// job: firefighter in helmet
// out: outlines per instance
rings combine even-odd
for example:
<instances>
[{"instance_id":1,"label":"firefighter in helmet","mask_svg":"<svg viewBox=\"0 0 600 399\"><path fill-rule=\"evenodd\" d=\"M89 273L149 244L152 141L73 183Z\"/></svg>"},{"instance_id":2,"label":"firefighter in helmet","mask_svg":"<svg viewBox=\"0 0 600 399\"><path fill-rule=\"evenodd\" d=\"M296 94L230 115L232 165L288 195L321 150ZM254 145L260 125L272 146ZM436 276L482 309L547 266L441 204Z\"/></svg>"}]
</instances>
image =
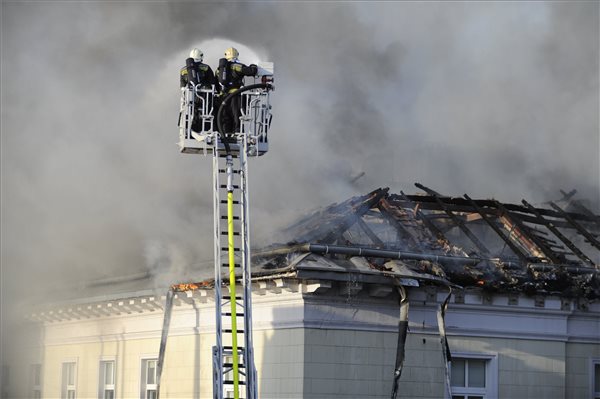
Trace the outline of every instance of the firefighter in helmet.
<instances>
[{"instance_id":1,"label":"firefighter in helmet","mask_svg":"<svg viewBox=\"0 0 600 399\"><path fill-rule=\"evenodd\" d=\"M213 71L209 65L203 63L203 54L201 50L197 48L191 50L188 60L186 58L186 65L180 69L180 87L185 89L189 85L195 87L199 84L201 88L210 88L214 84L218 91L219 87ZM195 110L192 122L192 130L199 132L203 130L201 124L201 118L199 117L200 105L199 97L196 97ZM212 104L213 100L212 98L207 98L208 104Z\"/></svg>"},{"instance_id":2,"label":"firefighter in helmet","mask_svg":"<svg viewBox=\"0 0 600 399\"><path fill-rule=\"evenodd\" d=\"M203 87L209 87L214 84L216 84L215 76L210 66L203 63L203 52L197 48L191 50L189 58L186 61L186 65L180 69L180 87L185 87L189 84L195 85L199 84Z\"/></svg>"},{"instance_id":3,"label":"firefighter in helmet","mask_svg":"<svg viewBox=\"0 0 600 399\"><path fill-rule=\"evenodd\" d=\"M216 75L218 80L222 87L222 92L223 98L230 94L235 92L242 87L245 76L256 76L258 69L256 65L252 64L248 66L238 61L239 51L231 46L224 52L225 58L220 59ZM226 134L240 131L240 119L242 108L241 99L239 95L230 98L226 107L223 111L225 115L223 127Z\"/></svg>"}]
</instances>

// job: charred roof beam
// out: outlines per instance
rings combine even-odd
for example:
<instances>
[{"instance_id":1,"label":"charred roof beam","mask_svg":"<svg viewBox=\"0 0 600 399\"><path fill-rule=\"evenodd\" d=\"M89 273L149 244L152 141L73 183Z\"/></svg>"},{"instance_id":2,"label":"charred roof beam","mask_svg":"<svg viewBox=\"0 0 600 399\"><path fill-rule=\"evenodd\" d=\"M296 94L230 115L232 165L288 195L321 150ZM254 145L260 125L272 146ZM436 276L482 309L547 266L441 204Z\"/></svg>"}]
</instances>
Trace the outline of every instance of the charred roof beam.
<instances>
[{"instance_id":1,"label":"charred roof beam","mask_svg":"<svg viewBox=\"0 0 600 399\"><path fill-rule=\"evenodd\" d=\"M383 248L385 246L384 242L380 239L365 222L360 216L357 220L357 222L359 226L366 234L373 243L375 245Z\"/></svg>"},{"instance_id":2,"label":"charred roof beam","mask_svg":"<svg viewBox=\"0 0 600 399\"><path fill-rule=\"evenodd\" d=\"M501 212L501 216L500 220L504 222L506 227L511 233L515 232L517 239L524 248L527 248L531 255L538 258L545 257L553 263L560 263L561 261L552 250L548 248L546 244L536 235L531 233L531 230L526 226L523 223L518 216L510 212L499 202L495 201L497 209Z\"/></svg>"},{"instance_id":3,"label":"charred roof beam","mask_svg":"<svg viewBox=\"0 0 600 399\"><path fill-rule=\"evenodd\" d=\"M579 211L578 212L588 217L594 221L594 222L600 226L600 216L595 215L591 210L586 207L577 200L572 200L573 196L577 193L577 189L573 189L568 193L561 189L559 190L563 197L559 201L563 202L563 201L567 203L567 207L571 206Z\"/></svg>"},{"instance_id":4,"label":"charred roof beam","mask_svg":"<svg viewBox=\"0 0 600 399\"><path fill-rule=\"evenodd\" d=\"M594 267L596 266L592 260L581 251L565 236L556 228L552 222L544 218L533 206L523 199L522 202L525 206L529 208L532 213L537 217L541 224L543 224L559 239L578 257L584 262Z\"/></svg>"},{"instance_id":5,"label":"charred roof beam","mask_svg":"<svg viewBox=\"0 0 600 399\"><path fill-rule=\"evenodd\" d=\"M450 198L447 196L445 196L438 192L421 184L417 182L416 181L415 186L421 189L426 192L432 196L436 198Z\"/></svg>"},{"instance_id":6,"label":"charred roof beam","mask_svg":"<svg viewBox=\"0 0 600 399\"><path fill-rule=\"evenodd\" d=\"M576 201L571 201L569 204L576 209L581 213L584 214L594 221L599 227L600 225L600 217L596 215L590 210L586 207L580 203Z\"/></svg>"},{"instance_id":7,"label":"charred roof beam","mask_svg":"<svg viewBox=\"0 0 600 399\"><path fill-rule=\"evenodd\" d=\"M439 196L438 199L442 201L450 210L457 212L469 212L471 205L463 197L451 197ZM406 195L406 200L420 204L423 209L439 209L435 195ZM526 218L529 211L525 206L507 203L502 205L509 211L514 212L525 213L523 220L529 222ZM583 212L581 213L569 213L573 219L584 222L597 222L599 216L591 217ZM538 212L544 216L556 218L562 218L561 214L551 209L537 208ZM476 199L475 202L482 208L487 207L494 208L497 201L492 199ZM531 222L535 224L535 218L531 216Z\"/></svg>"},{"instance_id":8,"label":"charred roof beam","mask_svg":"<svg viewBox=\"0 0 600 399\"><path fill-rule=\"evenodd\" d=\"M343 218L342 222L328 234L323 238L322 242L327 243L331 243L337 241L342 235L348 229L362 217L362 215L369 211L376 204L387 194L388 189L381 189L373 192L371 197L356 206L354 204L355 211L349 215Z\"/></svg>"},{"instance_id":9,"label":"charred roof beam","mask_svg":"<svg viewBox=\"0 0 600 399\"><path fill-rule=\"evenodd\" d=\"M356 197L339 204L335 204L317 212L312 215L297 222L283 231L284 234L294 233L294 241L314 241L326 243L332 243L340 239L345 232L356 223L357 219L361 217L372 209L381 199L385 197L389 189L387 188L380 188L364 196Z\"/></svg>"},{"instance_id":10,"label":"charred roof beam","mask_svg":"<svg viewBox=\"0 0 600 399\"><path fill-rule=\"evenodd\" d=\"M549 203L566 221L570 224L582 235L589 241L591 245L600 250L600 242L589 232L580 224L568 213L554 203L554 202L550 201Z\"/></svg>"},{"instance_id":11,"label":"charred roof beam","mask_svg":"<svg viewBox=\"0 0 600 399\"><path fill-rule=\"evenodd\" d=\"M523 250L513 242L511 238L505 234L503 230L496 225L495 221L491 220L491 218L466 194L463 196L471 203L474 208L481 216L484 220L504 241L519 258L523 261L527 261L527 254L523 252Z\"/></svg>"},{"instance_id":12,"label":"charred roof beam","mask_svg":"<svg viewBox=\"0 0 600 399\"><path fill-rule=\"evenodd\" d=\"M394 209L384 197L377 206L381 213L381 214L385 216L387 221L395 228L399 235L399 236L408 241L409 246L414 247L418 246L416 239L410 231L403 224L400 220L400 216L398 214L398 210Z\"/></svg>"},{"instance_id":13,"label":"charred roof beam","mask_svg":"<svg viewBox=\"0 0 600 399\"><path fill-rule=\"evenodd\" d=\"M449 244L449 240L445 236L441 230L428 218L428 216L421 212L417 204L409 200L405 193L401 191L400 195L403 199L411 204L410 208L412 209L415 214L416 218L422 221L427 228L436 238L444 243Z\"/></svg>"},{"instance_id":14,"label":"charred roof beam","mask_svg":"<svg viewBox=\"0 0 600 399\"><path fill-rule=\"evenodd\" d=\"M456 215L446 207L446 205L441 201L436 192L416 182L415 185L435 197L436 201L443 211L447 214L457 227L459 227L463 232L476 246L484 255L489 256L490 254L489 250L486 247L471 231L460 218L456 217Z\"/></svg>"}]
</instances>

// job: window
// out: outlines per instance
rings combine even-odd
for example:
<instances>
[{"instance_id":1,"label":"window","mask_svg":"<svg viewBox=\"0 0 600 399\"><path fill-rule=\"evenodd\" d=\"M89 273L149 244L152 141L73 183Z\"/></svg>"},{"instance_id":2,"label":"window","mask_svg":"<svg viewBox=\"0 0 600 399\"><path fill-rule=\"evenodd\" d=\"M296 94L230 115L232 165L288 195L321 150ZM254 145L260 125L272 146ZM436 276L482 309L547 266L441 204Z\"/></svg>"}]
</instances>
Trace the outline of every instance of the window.
<instances>
[{"instance_id":1,"label":"window","mask_svg":"<svg viewBox=\"0 0 600 399\"><path fill-rule=\"evenodd\" d=\"M9 372L10 370L8 365L2 365L2 369L0 377L0 393L1 397L9 397Z\"/></svg>"},{"instance_id":2,"label":"window","mask_svg":"<svg viewBox=\"0 0 600 399\"><path fill-rule=\"evenodd\" d=\"M31 367L30 377L31 379L32 399L41 399L41 364L32 364Z\"/></svg>"},{"instance_id":3,"label":"window","mask_svg":"<svg viewBox=\"0 0 600 399\"><path fill-rule=\"evenodd\" d=\"M157 399L157 359L142 359L141 376L141 399Z\"/></svg>"},{"instance_id":4,"label":"window","mask_svg":"<svg viewBox=\"0 0 600 399\"><path fill-rule=\"evenodd\" d=\"M591 381L590 385L592 393L591 397L595 399L600 398L600 359L592 359L591 366Z\"/></svg>"},{"instance_id":5,"label":"window","mask_svg":"<svg viewBox=\"0 0 600 399\"><path fill-rule=\"evenodd\" d=\"M462 354L460 355L453 355L451 365L451 385L452 399L486 399L497 398L497 364L495 355Z\"/></svg>"},{"instance_id":6,"label":"window","mask_svg":"<svg viewBox=\"0 0 600 399\"><path fill-rule=\"evenodd\" d=\"M62 364L62 390L61 399L76 399L76 362L66 362Z\"/></svg>"},{"instance_id":7,"label":"window","mask_svg":"<svg viewBox=\"0 0 600 399\"><path fill-rule=\"evenodd\" d=\"M115 361L111 360L109 361L101 361L100 364L99 387L99 399L115 399Z\"/></svg>"}]
</instances>

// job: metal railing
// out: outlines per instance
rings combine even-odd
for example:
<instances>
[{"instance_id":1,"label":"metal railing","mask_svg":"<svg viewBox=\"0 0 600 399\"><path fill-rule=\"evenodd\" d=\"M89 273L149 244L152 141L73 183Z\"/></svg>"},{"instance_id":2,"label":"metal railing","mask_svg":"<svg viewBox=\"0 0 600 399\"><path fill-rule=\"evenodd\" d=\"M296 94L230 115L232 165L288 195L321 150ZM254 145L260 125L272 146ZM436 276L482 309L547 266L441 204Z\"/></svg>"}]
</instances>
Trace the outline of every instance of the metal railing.
<instances>
[{"instance_id":1,"label":"metal railing","mask_svg":"<svg viewBox=\"0 0 600 399\"><path fill-rule=\"evenodd\" d=\"M182 89L179 126L180 128L180 139L193 139L192 132L209 135L214 134L214 108L215 88L213 84L211 87L198 85L190 85ZM200 129L193 130L192 127L200 127Z\"/></svg>"},{"instance_id":2,"label":"metal railing","mask_svg":"<svg viewBox=\"0 0 600 399\"><path fill-rule=\"evenodd\" d=\"M249 144L264 143L268 143L268 136L270 125L272 118L271 112L270 97L269 91L262 89L255 89L241 94L243 107L242 106L241 127L241 133L247 135Z\"/></svg>"}]
</instances>

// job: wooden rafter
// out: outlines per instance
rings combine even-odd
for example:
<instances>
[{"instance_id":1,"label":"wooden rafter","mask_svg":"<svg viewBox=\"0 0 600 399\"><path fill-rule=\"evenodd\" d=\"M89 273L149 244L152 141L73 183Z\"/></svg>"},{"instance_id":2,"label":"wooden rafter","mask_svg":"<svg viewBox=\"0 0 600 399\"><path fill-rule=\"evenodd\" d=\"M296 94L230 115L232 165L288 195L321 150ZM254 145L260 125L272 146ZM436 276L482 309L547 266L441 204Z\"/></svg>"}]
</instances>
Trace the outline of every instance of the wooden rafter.
<instances>
[{"instance_id":1,"label":"wooden rafter","mask_svg":"<svg viewBox=\"0 0 600 399\"><path fill-rule=\"evenodd\" d=\"M440 199L435 191L431 190L424 186L418 183L416 183L417 186L430 194L434 196L438 204L441 208L448 216L452 221L475 245L482 253L487 256L491 253L489 251L486 247L465 224L462 220L455 215L452 211L448 209L445 205Z\"/></svg>"},{"instance_id":2,"label":"wooden rafter","mask_svg":"<svg viewBox=\"0 0 600 399\"><path fill-rule=\"evenodd\" d=\"M466 193L464 196L469 202L471 202L475 210L480 214L483 219L511 249L522 261L526 260L527 256L520 247L516 245L510 237L506 235L502 229L497 226L496 222L489 217Z\"/></svg>"},{"instance_id":3,"label":"wooden rafter","mask_svg":"<svg viewBox=\"0 0 600 399\"><path fill-rule=\"evenodd\" d=\"M592 245L598 249L600 249L600 242L590 233L573 218L569 213L565 212L562 208L559 207L552 201L548 203L572 226L589 241Z\"/></svg>"},{"instance_id":4,"label":"wooden rafter","mask_svg":"<svg viewBox=\"0 0 600 399\"><path fill-rule=\"evenodd\" d=\"M405 227L401 217L399 209L394 207L384 198L377 204L378 208L383 216L385 216L387 221L395 228L398 233L400 237L408 242L409 246L414 247L418 247L416 239L409 229ZM408 213L406 213L406 217L408 217Z\"/></svg>"},{"instance_id":5,"label":"wooden rafter","mask_svg":"<svg viewBox=\"0 0 600 399\"><path fill-rule=\"evenodd\" d=\"M547 220L541 215L537 211L534 207L525 200L522 200L522 203L531 210L532 213L536 215L541 224L543 224L558 238L578 257L583 261L591 266L595 266L594 262L581 251L565 236L555 227L551 221Z\"/></svg>"},{"instance_id":6,"label":"wooden rafter","mask_svg":"<svg viewBox=\"0 0 600 399\"><path fill-rule=\"evenodd\" d=\"M413 211L417 219L421 220L430 232L440 241L446 244L449 244L449 240L445 236L441 230L419 209L418 204L413 202L408 199L405 193L401 191L399 196L406 201L409 201L411 205L410 207Z\"/></svg>"}]
</instances>

